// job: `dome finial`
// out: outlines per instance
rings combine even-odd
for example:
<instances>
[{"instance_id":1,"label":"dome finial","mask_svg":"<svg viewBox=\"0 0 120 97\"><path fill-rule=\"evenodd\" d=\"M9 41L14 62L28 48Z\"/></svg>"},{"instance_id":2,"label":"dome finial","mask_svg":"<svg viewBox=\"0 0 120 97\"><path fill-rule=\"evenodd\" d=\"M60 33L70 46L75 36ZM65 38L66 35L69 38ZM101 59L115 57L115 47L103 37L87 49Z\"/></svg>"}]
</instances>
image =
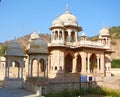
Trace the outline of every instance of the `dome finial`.
<instances>
[{"instance_id":1,"label":"dome finial","mask_svg":"<svg viewBox=\"0 0 120 97\"><path fill-rule=\"evenodd\" d=\"M69 12L68 5L67 3L66 6L66 12Z\"/></svg>"}]
</instances>

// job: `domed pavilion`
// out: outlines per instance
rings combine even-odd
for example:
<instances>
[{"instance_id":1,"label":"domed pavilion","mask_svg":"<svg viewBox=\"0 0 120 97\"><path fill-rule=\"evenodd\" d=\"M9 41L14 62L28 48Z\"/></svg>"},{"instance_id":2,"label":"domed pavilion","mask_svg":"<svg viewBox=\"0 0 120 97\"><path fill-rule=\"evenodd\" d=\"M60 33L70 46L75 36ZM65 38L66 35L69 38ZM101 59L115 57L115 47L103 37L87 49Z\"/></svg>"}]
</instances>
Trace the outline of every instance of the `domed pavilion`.
<instances>
[{"instance_id":1,"label":"domed pavilion","mask_svg":"<svg viewBox=\"0 0 120 97\"><path fill-rule=\"evenodd\" d=\"M50 53L48 57L48 73L50 77L57 77L59 74L64 76L67 75L71 75L71 78L73 74L88 75L90 75L94 77L96 74L101 77L102 76L111 76L110 69L111 71L111 60L110 55L112 52L111 48L110 47L110 40L109 29L104 27L100 30L99 35L98 41L91 41L87 40L87 36L83 32L79 38L78 34L81 30L82 32L82 27L79 26L77 17L75 16L70 12L69 11L67 6L66 8L66 12L59 16L54 20L53 20L51 28L50 26L51 34L51 41L48 45L48 48Z\"/></svg>"},{"instance_id":2,"label":"domed pavilion","mask_svg":"<svg viewBox=\"0 0 120 97\"><path fill-rule=\"evenodd\" d=\"M37 78L42 77L46 77L47 75L47 61L48 57L47 59L48 55L48 45L46 41L40 37L38 33L34 32L30 35L30 37L29 42L27 50L28 58L28 77L39 77Z\"/></svg>"},{"instance_id":3,"label":"domed pavilion","mask_svg":"<svg viewBox=\"0 0 120 97\"><path fill-rule=\"evenodd\" d=\"M22 87L23 83L23 75L24 61L24 57L25 57L22 46L15 40L13 41L8 45L5 55L6 60L5 75L5 87L12 88L18 88Z\"/></svg>"}]
</instances>

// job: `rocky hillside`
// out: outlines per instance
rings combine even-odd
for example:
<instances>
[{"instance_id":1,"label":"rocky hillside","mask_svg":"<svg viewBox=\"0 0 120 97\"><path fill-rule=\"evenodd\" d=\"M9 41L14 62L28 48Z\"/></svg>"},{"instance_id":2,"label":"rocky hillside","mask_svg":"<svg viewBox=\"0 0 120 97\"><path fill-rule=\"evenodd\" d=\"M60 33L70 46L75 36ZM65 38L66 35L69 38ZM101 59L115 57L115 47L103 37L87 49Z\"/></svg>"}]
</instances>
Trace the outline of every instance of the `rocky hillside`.
<instances>
[{"instance_id":1,"label":"rocky hillside","mask_svg":"<svg viewBox=\"0 0 120 97\"><path fill-rule=\"evenodd\" d=\"M112 27L108 30L110 30L111 42L111 47L113 51L114 49L114 53L110 56L112 56L112 59L120 59L120 26L116 26L118 27ZM26 35L26 36L21 37L17 39L20 44L24 46L22 47L26 47L28 45L28 41L30 37L30 35ZM40 37L47 41L48 42L50 42L50 35L48 34L40 34ZM96 41L98 38L98 36L93 36L95 37L88 38L89 40ZM6 41L4 44L0 44L1 45L0 48L4 48L2 47L6 48L4 46L8 44L10 41ZM4 52L4 50L0 50L0 54L2 52Z\"/></svg>"},{"instance_id":2,"label":"rocky hillside","mask_svg":"<svg viewBox=\"0 0 120 97\"><path fill-rule=\"evenodd\" d=\"M30 38L30 35L26 35L26 36L21 37L16 40L25 47L28 45L28 42ZM39 36L47 42L50 42L50 35L48 34L39 34Z\"/></svg>"},{"instance_id":3,"label":"rocky hillside","mask_svg":"<svg viewBox=\"0 0 120 97\"><path fill-rule=\"evenodd\" d=\"M110 28L111 42L111 47L113 51L114 49L114 53L112 55L112 59L120 59L120 26L116 26L118 27L112 27Z\"/></svg>"}]
</instances>

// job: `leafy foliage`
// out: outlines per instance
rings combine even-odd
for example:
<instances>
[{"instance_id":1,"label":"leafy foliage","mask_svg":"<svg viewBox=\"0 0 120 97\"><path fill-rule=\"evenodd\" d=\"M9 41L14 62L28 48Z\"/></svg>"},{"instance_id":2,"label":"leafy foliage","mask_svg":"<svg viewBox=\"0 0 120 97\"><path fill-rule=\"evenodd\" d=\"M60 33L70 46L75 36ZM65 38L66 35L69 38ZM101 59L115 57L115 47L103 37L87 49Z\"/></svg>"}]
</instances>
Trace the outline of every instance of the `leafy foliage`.
<instances>
[{"instance_id":1,"label":"leafy foliage","mask_svg":"<svg viewBox=\"0 0 120 97\"><path fill-rule=\"evenodd\" d=\"M0 56L3 56L4 55L7 48L7 45L2 45L0 51Z\"/></svg>"},{"instance_id":2,"label":"leafy foliage","mask_svg":"<svg viewBox=\"0 0 120 97\"><path fill-rule=\"evenodd\" d=\"M113 59L111 63L111 67L114 68L120 68L120 60L118 59Z\"/></svg>"},{"instance_id":3,"label":"leafy foliage","mask_svg":"<svg viewBox=\"0 0 120 97\"><path fill-rule=\"evenodd\" d=\"M106 88L100 88L96 87L98 88L90 88L86 90L84 89L79 90L75 90L69 91L66 89L60 92L56 93L50 93L44 96L47 97L76 97L86 95L88 95L88 96L89 97L89 95L95 95L97 96L95 97L97 97L98 94L99 97L99 95L107 97L120 97L120 91Z\"/></svg>"}]
</instances>

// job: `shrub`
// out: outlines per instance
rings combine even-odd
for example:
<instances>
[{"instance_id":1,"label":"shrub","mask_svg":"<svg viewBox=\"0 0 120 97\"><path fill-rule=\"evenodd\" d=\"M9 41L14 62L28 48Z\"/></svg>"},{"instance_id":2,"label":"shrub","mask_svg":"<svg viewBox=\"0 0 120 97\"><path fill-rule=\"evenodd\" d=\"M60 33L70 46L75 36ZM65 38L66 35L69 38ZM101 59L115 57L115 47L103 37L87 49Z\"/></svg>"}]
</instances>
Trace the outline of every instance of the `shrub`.
<instances>
[{"instance_id":1,"label":"shrub","mask_svg":"<svg viewBox=\"0 0 120 97\"><path fill-rule=\"evenodd\" d=\"M111 41L111 44L115 46L117 43L115 41Z\"/></svg>"},{"instance_id":2,"label":"shrub","mask_svg":"<svg viewBox=\"0 0 120 97\"><path fill-rule=\"evenodd\" d=\"M113 59L111 63L111 67L114 68L120 68L120 60L118 59Z\"/></svg>"}]
</instances>

